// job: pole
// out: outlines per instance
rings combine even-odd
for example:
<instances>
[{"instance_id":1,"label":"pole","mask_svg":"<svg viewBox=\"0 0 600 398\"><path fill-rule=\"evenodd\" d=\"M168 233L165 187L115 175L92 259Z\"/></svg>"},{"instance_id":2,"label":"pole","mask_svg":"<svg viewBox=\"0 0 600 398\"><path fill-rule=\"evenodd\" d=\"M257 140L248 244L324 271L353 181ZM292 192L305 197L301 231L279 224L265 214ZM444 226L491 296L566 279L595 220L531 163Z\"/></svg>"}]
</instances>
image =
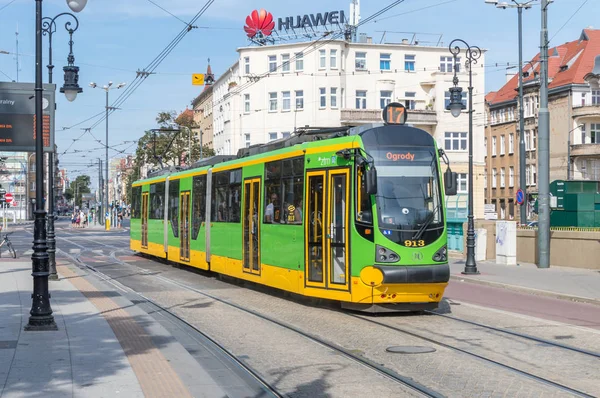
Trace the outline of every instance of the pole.
<instances>
[{"instance_id":1,"label":"pole","mask_svg":"<svg viewBox=\"0 0 600 398\"><path fill-rule=\"evenodd\" d=\"M55 261L56 246L54 222L54 161L53 152L48 152L48 158L49 162L48 167L49 171L48 178L48 206L49 212L47 216L48 227L47 240L49 263L49 280L58 280L58 276L56 268L56 259Z\"/></svg>"},{"instance_id":2,"label":"pole","mask_svg":"<svg viewBox=\"0 0 600 398\"><path fill-rule=\"evenodd\" d=\"M539 211L538 230L538 268L549 268L550 252L550 230L549 197L549 121L548 98L548 39L547 14L548 0L542 0L541 5L541 31L540 38L541 42L540 47L541 62L540 83L539 135L538 166L539 179L538 177L538 207Z\"/></svg>"},{"instance_id":3,"label":"pole","mask_svg":"<svg viewBox=\"0 0 600 398\"><path fill-rule=\"evenodd\" d=\"M105 208L102 217L104 217L104 213L107 213L109 208L109 178L108 155L108 131L109 101L109 89L107 86L106 91L106 117L105 115L106 123L106 136L105 159L105 163L106 161L105 168ZM110 213L108 213L108 214L110 218Z\"/></svg>"},{"instance_id":4,"label":"pole","mask_svg":"<svg viewBox=\"0 0 600 398\"><path fill-rule=\"evenodd\" d=\"M467 242L467 256L465 264L465 269L462 274L479 274L475 260L475 240L474 225L473 182L474 177L473 166L473 91L472 76L471 51L469 48L467 55L468 60L467 64L469 69L469 85L468 89L469 95L469 135L468 140L469 144L468 167L469 176L468 181L468 219Z\"/></svg>"},{"instance_id":5,"label":"pole","mask_svg":"<svg viewBox=\"0 0 600 398\"><path fill-rule=\"evenodd\" d=\"M36 62L35 81L35 118L36 148L36 204L32 264L33 287L32 306L28 323L25 327L25 331L36 331L57 330L57 326L54 320L50 303L50 297L48 289L48 256L46 242L46 231L45 220L46 212L44 211L43 200L43 125L42 95L43 91L42 82L42 0L36 0L36 51L35 58Z\"/></svg>"},{"instance_id":6,"label":"pole","mask_svg":"<svg viewBox=\"0 0 600 398\"><path fill-rule=\"evenodd\" d=\"M528 201L527 198L526 171L526 150L524 124L524 108L523 85L523 69L522 46L522 7L518 7L518 18L519 52L519 132L519 185L524 194L524 199L523 204L520 205L520 222L523 226L527 224Z\"/></svg>"}]
</instances>

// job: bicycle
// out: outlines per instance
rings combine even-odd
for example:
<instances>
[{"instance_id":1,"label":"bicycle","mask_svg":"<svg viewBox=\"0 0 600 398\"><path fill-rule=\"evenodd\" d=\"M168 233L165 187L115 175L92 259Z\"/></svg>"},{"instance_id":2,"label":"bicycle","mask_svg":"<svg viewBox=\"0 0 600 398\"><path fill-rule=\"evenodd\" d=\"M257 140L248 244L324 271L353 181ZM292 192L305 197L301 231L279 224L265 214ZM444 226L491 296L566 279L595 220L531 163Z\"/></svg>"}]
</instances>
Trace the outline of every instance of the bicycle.
<instances>
[{"instance_id":1,"label":"bicycle","mask_svg":"<svg viewBox=\"0 0 600 398\"><path fill-rule=\"evenodd\" d=\"M7 234L5 234L4 238L0 243L0 258L2 254L2 252L1 248L5 245L7 246L9 253L12 257L16 259L17 255L16 256L16 252L11 243L8 237L11 234L9 233Z\"/></svg>"}]
</instances>

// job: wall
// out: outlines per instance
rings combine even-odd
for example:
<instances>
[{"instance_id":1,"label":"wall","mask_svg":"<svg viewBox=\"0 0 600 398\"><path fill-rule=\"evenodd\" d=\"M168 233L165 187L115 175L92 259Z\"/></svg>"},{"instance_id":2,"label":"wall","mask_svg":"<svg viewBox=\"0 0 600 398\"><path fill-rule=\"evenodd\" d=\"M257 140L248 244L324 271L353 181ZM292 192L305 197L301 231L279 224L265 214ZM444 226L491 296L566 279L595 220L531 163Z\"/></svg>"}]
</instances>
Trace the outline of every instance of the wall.
<instances>
[{"instance_id":1,"label":"wall","mask_svg":"<svg viewBox=\"0 0 600 398\"><path fill-rule=\"evenodd\" d=\"M600 234L596 232L551 231L550 265L555 266L561 266L577 268L596 269L600 270ZM536 263L537 249L537 240L536 236L537 230L517 230L517 261L525 263ZM488 260L495 261L495 222L491 221L475 221L475 228L485 228L487 231L487 251L486 256ZM465 224L465 238L466 236L466 222Z\"/></svg>"}]
</instances>

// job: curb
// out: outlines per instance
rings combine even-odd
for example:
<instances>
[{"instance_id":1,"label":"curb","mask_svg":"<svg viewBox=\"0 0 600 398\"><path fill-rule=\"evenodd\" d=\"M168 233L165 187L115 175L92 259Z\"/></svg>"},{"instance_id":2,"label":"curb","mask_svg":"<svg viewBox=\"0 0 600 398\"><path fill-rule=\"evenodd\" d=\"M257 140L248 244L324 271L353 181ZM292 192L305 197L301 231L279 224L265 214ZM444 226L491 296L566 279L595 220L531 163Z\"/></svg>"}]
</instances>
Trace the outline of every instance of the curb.
<instances>
[{"instance_id":1,"label":"curb","mask_svg":"<svg viewBox=\"0 0 600 398\"><path fill-rule=\"evenodd\" d=\"M492 282L473 278L455 275L451 275L450 279L455 281L464 282L500 288L528 294L570 301L579 302L600 306L600 299L589 298L559 293L551 291L543 290L496 282Z\"/></svg>"}]
</instances>

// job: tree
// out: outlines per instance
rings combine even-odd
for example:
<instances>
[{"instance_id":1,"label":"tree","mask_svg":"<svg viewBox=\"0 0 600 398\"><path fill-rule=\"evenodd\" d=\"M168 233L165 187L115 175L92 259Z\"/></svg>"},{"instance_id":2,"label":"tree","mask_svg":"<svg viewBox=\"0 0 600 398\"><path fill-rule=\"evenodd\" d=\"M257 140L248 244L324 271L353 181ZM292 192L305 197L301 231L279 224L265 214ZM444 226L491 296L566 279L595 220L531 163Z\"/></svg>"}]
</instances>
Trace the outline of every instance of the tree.
<instances>
[{"instance_id":1,"label":"tree","mask_svg":"<svg viewBox=\"0 0 600 398\"><path fill-rule=\"evenodd\" d=\"M65 191L65 198L75 198L75 206L82 206L82 194L91 192L89 187L91 183L90 177L86 175L81 175L76 177L76 179L70 183L70 187Z\"/></svg>"}]
</instances>

